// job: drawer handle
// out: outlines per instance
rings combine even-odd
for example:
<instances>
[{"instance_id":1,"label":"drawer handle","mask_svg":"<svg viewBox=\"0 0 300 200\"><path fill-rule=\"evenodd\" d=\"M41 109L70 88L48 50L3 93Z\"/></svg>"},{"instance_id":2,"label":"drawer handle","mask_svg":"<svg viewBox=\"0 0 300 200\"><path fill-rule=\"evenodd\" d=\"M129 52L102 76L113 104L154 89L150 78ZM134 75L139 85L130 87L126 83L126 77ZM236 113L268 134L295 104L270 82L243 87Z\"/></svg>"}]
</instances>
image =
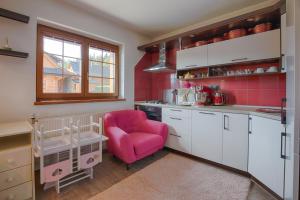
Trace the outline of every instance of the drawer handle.
<instances>
[{"instance_id":1,"label":"drawer handle","mask_svg":"<svg viewBox=\"0 0 300 200\"><path fill-rule=\"evenodd\" d=\"M182 112L182 110L174 109L169 109L172 111L178 112Z\"/></svg>"},{"instance_id":2,"label":"drawer handle","mask_svg":"<svg viewBox=\"0 0 300 200\"><path fill-rule=\"evenodd\" d=\"M170 117L170 119L177 120L183 120L179 118Z\"/></svg>"},{"instance_id":3,"label":"drawer handle","mask_svg":"<svg viewBox=\"0 0 300 200\"><path fill-rule=\"evenodd\" d=\"M175 135L177 134L170 133L170 135L180 138L182 137L179 135Z\"/></svg>"},{"instance_id":4,"label":"drawer handle","mask_svg":"<svg viewBox=\"0 0 300 200\"><path fill-rule=\"evenodd\" d=\"M203 112L199 112L199 114L203 114L212 115L217 115L214 113Z\"/></svg>"},{"instance_id":5,"label":"drawer handle","mask_svg":"<svg viewBox=\"0 0 300 200\"><path fill-rule=\"evenodd\" d=\"M236 59L233 59L232 62L239 61L248 60L248 58L240 58Z\"/></svg>"},{"instance_id":6,"label":"drawer handle","mask_svg":"<svg viewBox=\"0 0 300 200\"><path fill-rule=\"evenodd\" d=\"M185 68L196 67L198 66L196 65L187 65L189 66L185 66Z\"/></svg>"},{"instance_id":7,"label":"drawer handle","mask_svg":"<svg viewBox=\"0 0 300 200\"><path fill-rule=\"evenodd\" d=\"M13 177L9 177L9 179L8 177L6 181L9 182L11 182L15 179Z\"/></svg>"}]
</instances>

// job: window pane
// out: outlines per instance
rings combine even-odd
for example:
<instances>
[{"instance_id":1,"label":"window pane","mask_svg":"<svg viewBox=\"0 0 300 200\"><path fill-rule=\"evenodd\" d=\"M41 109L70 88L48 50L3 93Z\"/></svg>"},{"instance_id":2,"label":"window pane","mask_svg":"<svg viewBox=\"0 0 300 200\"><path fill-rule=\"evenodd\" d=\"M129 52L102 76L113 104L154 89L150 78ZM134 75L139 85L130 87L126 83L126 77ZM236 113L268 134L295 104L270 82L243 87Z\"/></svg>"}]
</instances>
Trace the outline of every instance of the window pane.
<instances>
[{"instance_id":1,"label":"window pane","mask_svg":"<svg viewBox=\"0 0 300 200\"><path fill-rule=\"evenodd\" d=\"M103 79L103 93L114 93L114 83L115 79Z\"/></svg>"},{"instance_id":2,"label":"window pane","mask_svg":"<svg viewBox=\"0 0 300 200\"><path fill-rule=\"evenodd\" d=\"M103 51L103 62L109 63L113 63L114 65L115 61L115 53L113 52L107 51Z\"/></svg>"},{"instance_id":3,"label":"window pane","mask_svg":"<svg viewBox=\"0 0 300 200\"><path fill-rule=\"evenodd\" d=\"M89 77L89 93L101 93L102 91L102 78L95 78Z\"/></svg>"},{"instance_id":4,"label":"window pane","mask_svg":"<svg viewBox=\"0 0 300 200\"><path fill-rule=\"evenodd\" d=\"M62 72L63 74L62 65L62 57L56 55L45 53L43 55L43 93L58 93L62 92Z\"/></svg>"},{"instance_id":5,"label":"window pane","mask_svg":"<svg viewBox=\"0 0 300 200\"><path fill-rule=\"evenodd\" d=\"M56 39L52 38L44 37L43 40L43 45L44 51L52 54L62 55L63 43L61 40Z\"/></svg>"},{"instance_id":6,"label":"window pane","mask_svg":"<svg viewBox=\"0 0 300 200\"><path fill-rule=\"evenodd\" d=\"M53 55L53 54L44 53L43 56L43 67L44 73L58 74L62 74L62 56Z\"/></svg>"},{"instance_id":7,"label":"window pane","mask_svg":"<svg viewBox=\"0 0 300 200\"><path fill-rule=\"evenodd\" d=\"M62 89L64 93L80 93L81 91L81 77L79 76L70 76L64 75L63 78L63 83L62 88L64 89Z\"/></svg>"},{"instance_id":8,"label":"window pane","mask_svg":"<svg viewBox=\"0 0 300 200\"><path fill-rule=\"evenodd\" d=\"M99 62L90 61L89 64L89 75L92 76L102 77L102 64L103 63Z\"/></svg>"},{"instance_id":9,"label":"window pane","mask_svg":"<svg viewBox=\"0 0 300 200\"><path fill-rule=\"evenodd\" d=\"M81 67L82 69L81 65L81 61L80 59L76 59L67 57L64 57L64 69L63 73L66 75L74 75L81 76L81 70L82 72Z\"/></svg>"},{"instance_id":10,"label":"window pane","mask_svg":"<svg viewBox=\"0 0 300 200\"><path fill-rule=\"evenodd\" d=\"M63 91L63 80L62 75L49 74L45 74L44 72L43 81L43 93L62 93Z\"/></svg>"},{"instance_id":11,"label":"window pane","mask_svg":"<svg viewBox=\"0 0 300 200\"><path fill-rule=\"evenodd\" d=\"M64 41L64 56L66 56L76 58L81 58L81 45L79 44L66 41Z\"/></svg>"},{"instance_id":12,"label":"window pane","mask_svg":"<svg viewBox=\"0 0 300 200\"><path fill-rule=\"evenodd\" d=\"M111 64L103 63L103 77L108 78L114 78L115 68L114 64Z\"/></svg>"},{"instance_id":13,"label":"window pane","mask_svg":"<svg viewBox=\"0 0 300 200\"><path fill-rule=\"evenodd\" d=\"M102 50L100 49L95 48L91 47L89 49L89 59L95 61L102 61Z\"/></svg>"}]
</instances>

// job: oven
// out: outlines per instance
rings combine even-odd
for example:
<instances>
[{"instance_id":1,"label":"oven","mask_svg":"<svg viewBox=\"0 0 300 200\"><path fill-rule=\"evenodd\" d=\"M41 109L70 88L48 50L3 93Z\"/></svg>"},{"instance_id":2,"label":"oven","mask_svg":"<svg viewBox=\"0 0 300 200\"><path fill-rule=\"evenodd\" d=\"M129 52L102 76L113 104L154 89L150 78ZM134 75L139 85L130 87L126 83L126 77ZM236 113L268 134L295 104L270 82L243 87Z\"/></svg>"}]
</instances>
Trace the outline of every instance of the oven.
<instances>
[{"instance_id":1,"label":"oven","mask_svg":"<svg viewBox=\"0 0 300 200\"><path fill-rule=\"evenodd\" d=\"M148 119L157 121L161 121L162 112L162 108L157 106L140 105L136 105L135 108L136 110L140 110L145 112L146 114Z\"/></svg>"}]
</instances>

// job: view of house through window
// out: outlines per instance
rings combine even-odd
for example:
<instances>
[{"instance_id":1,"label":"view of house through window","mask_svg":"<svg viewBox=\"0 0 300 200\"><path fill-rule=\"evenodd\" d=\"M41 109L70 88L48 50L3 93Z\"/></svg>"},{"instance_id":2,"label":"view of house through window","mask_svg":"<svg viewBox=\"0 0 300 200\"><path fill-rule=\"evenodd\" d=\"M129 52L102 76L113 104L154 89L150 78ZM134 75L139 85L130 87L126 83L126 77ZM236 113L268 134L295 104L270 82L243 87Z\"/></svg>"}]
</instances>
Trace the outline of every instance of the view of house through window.
<instances>
[{"instance_id":1,"label":"view of house through window","mask_svg":"<svg viewBox=\"0 0 300 200\"><path fill-rule=\"evenodd\" d=\"M115 53L99 49L93 47L89 47L89 92L92 93L113 93L114 91L114 83L115 79L114 75L115 71Z\"/></svg>"},{"instance_id":2,"label":"view of house through window","mask_svg":"<svg viewBox=\"0 0 300 200\"><path fill-rule=\"evenodd\" d=\"M44 47L43 60L43 93L81 93L81 77L82 71L81 62L82 64L81 55L81 45L79 44L69 42L46 37L44 37L43 40Z\"/></svg>"},{"instance_id":3,"label":"view of house through window","mask_svg":"<svg viewBox=\"0 0 300 200\"><path fill-rule=\"evenodd\" d=\"M38 39L37 62L37 100L66 99L73 99L109 98L118 96L118 56L119 47L114 45L66 32L40 25L38 25Z\"/></svg>"}]
</instances>

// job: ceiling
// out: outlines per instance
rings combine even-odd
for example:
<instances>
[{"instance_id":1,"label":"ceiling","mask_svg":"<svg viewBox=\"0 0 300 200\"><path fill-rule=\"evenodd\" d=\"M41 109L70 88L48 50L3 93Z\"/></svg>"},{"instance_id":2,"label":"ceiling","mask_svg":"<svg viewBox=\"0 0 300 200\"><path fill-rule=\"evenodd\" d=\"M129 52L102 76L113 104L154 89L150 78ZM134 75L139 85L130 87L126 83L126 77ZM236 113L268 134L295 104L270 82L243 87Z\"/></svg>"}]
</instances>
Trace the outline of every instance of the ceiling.
<instances>
[{"instance_id":1,"label":"ceiling","mask_svg":"<svg viewBox=\"0 0 300 200\"><path fill-rule=\"evenodd\" d=\"M137 31L145 35L153 38L172 31L224 14L249 6L266 1L264 0L150 0L82 0L63 0L66 2L86 10L102 17L108 18L129 28Z\"/></svg>"}]
</instances>

